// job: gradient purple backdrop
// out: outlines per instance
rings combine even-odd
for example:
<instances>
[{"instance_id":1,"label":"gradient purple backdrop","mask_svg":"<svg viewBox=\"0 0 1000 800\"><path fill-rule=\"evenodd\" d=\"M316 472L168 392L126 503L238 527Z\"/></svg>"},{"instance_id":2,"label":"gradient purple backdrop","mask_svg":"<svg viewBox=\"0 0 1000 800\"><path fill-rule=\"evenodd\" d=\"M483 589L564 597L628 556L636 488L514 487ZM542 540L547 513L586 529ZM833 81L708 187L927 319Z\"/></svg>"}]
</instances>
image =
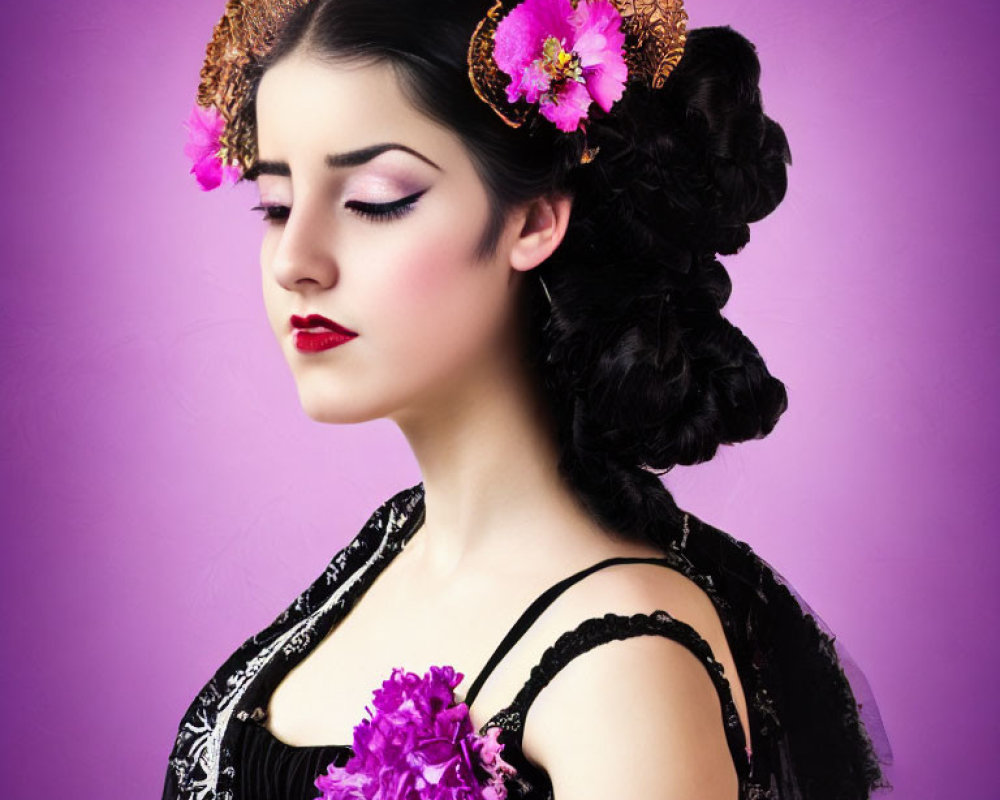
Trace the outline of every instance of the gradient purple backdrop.
<instances>
[{"instance_id":1,"label":"gradient purple backdrop","mask_svg":"<svg viewBox=\"0 0 1000 800\"><path fill-rule=\"evenodd\" d=\"M235 647L274 618L390 494L420 479L404 439L390 422L328 428L306 418L260 301L252 186L202 194L181 150L206 42L224 2L47 2L7 9L2 36L4 190L2 388L3 659L2 796L13 799L61 790L83 798L158 798L178 720L197 691ZM723 449L710 464L674 470L666 479L681 505L750 544L793 582L867 672L895 752L895 799L997 798L993 770L999 717L995 689L998 546L995 538L997 423L986 415L997 393L997 202L996 11L992 2L888 0L837 4L690 0L691 27L730 23L759 46L765 110L786 128L794 156L787 198L774 214L757 225L745 253L726 259L735 287L725 314L747 333L788 388L791 407L770 438Z\"/></svg>"}]
</instances>

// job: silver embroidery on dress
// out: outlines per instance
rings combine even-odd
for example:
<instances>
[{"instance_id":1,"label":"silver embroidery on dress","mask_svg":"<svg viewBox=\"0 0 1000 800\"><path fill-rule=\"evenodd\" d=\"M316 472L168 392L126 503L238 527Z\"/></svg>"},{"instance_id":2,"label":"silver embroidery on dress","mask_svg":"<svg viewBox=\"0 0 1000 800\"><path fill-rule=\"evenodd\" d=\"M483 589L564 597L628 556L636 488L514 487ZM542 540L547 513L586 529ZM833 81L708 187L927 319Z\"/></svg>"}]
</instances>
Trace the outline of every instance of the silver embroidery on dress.
<instances>
[{"instance_id":1,"label":"silver embroidery on dress","mask_svg":"<svg viewBox=\"0 0 1000 800\"><path fill-rule=\"evenodd\" d=\"M181 797L187 800L231 800L231 792L218 789L220 773L233 778L234 772L232 764L223 766L222 744L234 710L254 679L279 651L289 654L299 653L309 647L316 635L319 622L370 569L384 557L394 535L407 521L422 495L422 483L408 490L401 509L394 506L391 501L372 515L360 534L336 556L315 584L334 585L342 579L348 555L358 549L362 535L381 525L379 544L366 561L334 589L333 593L307 616L260 649L246 664L226 678L224 693L220 695L211 680L202 692L201 704L180 727L170 768L177 779ZM308 589L272 623L272 627L284 623L293 611L301 613L308 605ZM249 641L259 645L257 635Z\"/></svg>"}]
</instances>

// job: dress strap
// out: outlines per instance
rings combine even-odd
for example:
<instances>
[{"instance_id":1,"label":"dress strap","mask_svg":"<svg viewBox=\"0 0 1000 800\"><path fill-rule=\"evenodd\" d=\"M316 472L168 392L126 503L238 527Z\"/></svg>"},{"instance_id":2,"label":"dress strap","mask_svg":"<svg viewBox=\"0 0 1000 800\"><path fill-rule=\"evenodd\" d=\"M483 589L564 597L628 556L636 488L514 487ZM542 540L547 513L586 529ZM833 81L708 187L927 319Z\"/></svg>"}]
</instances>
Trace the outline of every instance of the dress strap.
<instances>
[{"instance_id":1,"label":"dress strap","mask_svg":"<svg viewBox=\"0 0 1000 800\"><path fill-rule=\"evenodd\" d=\"M601 645L638 636L655 635L672 639L687 648L705 667L718 694L727 742L742 786L751 772L751 753L747 745L747 739L722 664L715 659L708 643L692 627L662 609L648 614L640 613L629 616L610 613L585 620L575 628L562 634L543 654L540 660L532 669L529 677L510 705L497 714L483 728L497 722L511 731L518 751L522 746L525 719L530 707L537 696L572 659Z\"/></svg>"},{"instance_id":2,"label":"dress strap","mask_svg":"<svg viewBox=\"0 0 1000 800\"><path fill-rule=\"evenodd\" d=\"M486 680L503 658L547 607L564 591L572 585L595 571L613 565L625 563L649 563L672 566L673 562L668 557L613 557L601 561L561 580L542 593L523 613L508 632L471 685L464 701L470 707Z\"/></svg>"}]
</instances>

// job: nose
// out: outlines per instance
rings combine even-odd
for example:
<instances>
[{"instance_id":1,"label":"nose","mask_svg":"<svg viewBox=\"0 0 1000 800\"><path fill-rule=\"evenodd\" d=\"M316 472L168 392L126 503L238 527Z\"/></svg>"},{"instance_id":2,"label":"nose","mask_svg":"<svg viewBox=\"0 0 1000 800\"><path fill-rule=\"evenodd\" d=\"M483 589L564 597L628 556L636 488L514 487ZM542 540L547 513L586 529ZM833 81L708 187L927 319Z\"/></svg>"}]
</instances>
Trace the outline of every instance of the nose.
<instances>
[{"instance_id":1,"label":"nose","mask_svg":"<svg viewBox=\"0 0 1000 800\"><path fill-rule=\"evenodd\" d=\"M281 286L290 291L301 291L310 289L328 289L336 283L339 273L333 245L334 241L333 221L330 214L325 214L321 204L304 199L294 203L285 222L276 232L270 253L271 271L275 279Z\"/></svg>"}]
</instances>

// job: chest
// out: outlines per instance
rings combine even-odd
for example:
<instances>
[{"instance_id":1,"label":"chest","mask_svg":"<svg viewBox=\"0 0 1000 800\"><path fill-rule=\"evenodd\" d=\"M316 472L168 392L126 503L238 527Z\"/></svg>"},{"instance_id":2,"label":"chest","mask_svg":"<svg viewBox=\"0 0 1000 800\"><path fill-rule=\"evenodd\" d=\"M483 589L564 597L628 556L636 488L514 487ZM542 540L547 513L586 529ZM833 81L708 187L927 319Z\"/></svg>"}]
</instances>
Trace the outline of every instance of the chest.
<instances>
[{"instance_id":1,"label":"chest","mask_svg":"<svg viewBox=\"0 0 1000 800\"><path fill-rule=\"evenodd\" d=\"M354 727L366 716L366 706L371 707L373 693L397 666L422 676L431 665L451 665L464 676L455 693L463 698L501 640L547 580L544 576L510 581L490 577L419 591L404 567L391 563L311 652L281 679L269 700L267 726L278 739L297 746L351 744ZM530 630L490 675L469 711L472 722L477 730L495 713L512 701L548 642Z\"/></svg>"}]
</instances>

